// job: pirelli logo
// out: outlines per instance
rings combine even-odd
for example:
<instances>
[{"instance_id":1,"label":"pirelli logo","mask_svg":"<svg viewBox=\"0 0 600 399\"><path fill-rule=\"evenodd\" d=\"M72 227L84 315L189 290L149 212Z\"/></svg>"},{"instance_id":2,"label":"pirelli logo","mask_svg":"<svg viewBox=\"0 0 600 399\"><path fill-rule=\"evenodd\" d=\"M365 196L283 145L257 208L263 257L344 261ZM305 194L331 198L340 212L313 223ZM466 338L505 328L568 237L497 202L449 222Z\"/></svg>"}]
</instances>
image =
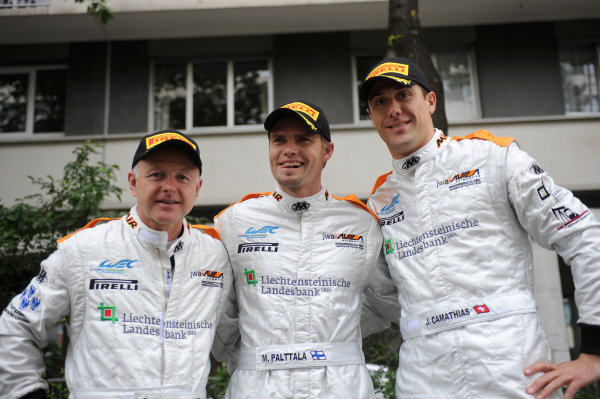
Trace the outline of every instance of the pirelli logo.
<instances>
[{"instance_id":1,"label":"pirelli logo","mask_svg":"<svg viewBox=\"0 0 600 399\"><path fill-rule=\"evenodd\" d=\"M408 76L409 71L409 67L405 64L391 63L384 63L375 69L369 74L365 80L367 80L371 78L376 77L385 73L398 73L403 75Z\"/></svg>"},{"instance_id":2,"label":"pirelli logo","mask_svg":"<svg viewBox=\"0 0 600 399\"><path fill-rule=\"evenodd\" d=\"M259 252L278 252L279 247L279 243L246 243L242 244L239 244L238 249L238 253Z\"/></svg>"},{"instance_id":3,"label":"pirelli logo","mask_svg":"<svg viewBox=\"0 0 600 399\"><path fill-rule=\"evenodd\" d=\"M184 137L176 133L162 133L146 138L146 146L147 150L165 141L172 140L179 140L184 142L191 146L196 151L196 146Z\"/></svg>"},{"instance_id":4,"label":"pirelli logo","mask_svg":"<svg viewBox=\"0 0 600 399\"><path fill-rule=\"evenodd\" d=\"M299 102L294 102L289 104L282 106L282 108L287 108L293 110L302 112L306 114L315 121L318 119L319 114L320 113L311 107L303 103Z\"/></svg>"}]
</instances>

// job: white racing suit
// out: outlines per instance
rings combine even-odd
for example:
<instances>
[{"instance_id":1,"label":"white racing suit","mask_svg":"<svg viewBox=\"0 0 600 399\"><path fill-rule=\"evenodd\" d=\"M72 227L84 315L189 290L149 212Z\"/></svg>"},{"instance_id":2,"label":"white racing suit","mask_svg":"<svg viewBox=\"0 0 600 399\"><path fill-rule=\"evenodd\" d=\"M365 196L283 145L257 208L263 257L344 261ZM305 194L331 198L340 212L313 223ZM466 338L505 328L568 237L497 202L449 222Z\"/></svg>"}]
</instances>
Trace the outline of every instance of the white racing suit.
<instances>
[{"instance_id":1,"label":"white racing suit","mask_svg":"<svg viewBox=\"0 0 600 399\"><path fill-rule=\"evenodd\" d=\"M196 228L184 222L182 235L167 249L167 233L151 230L141 222L134 206L127 216L80 230L59 242L58 249L41 264L41 271L20 296L14 298L0 317L0 398L13 399L47 386L41 377L43 364L39 349L47 344L47 330L68 315L69 346L66 361L65 376L72 398L206 398L205 388L210 368L209 354L225 295L231 289L232 279L228 256L221 242L209 235L209 229ZM173 273L170 297L166 296L166 273Z\"/></svg>"},{"instance_id":2,"label":"white racing suit","mask_svg":"<svg viewBox=\"0 0 600 399\"><path fill-rule=\"evenodd\" d=\"M583 325L582 352L600 353L600 335L596 327L600 324L600 226L588 209L566 189L557 186L541 167L510 138L496 138L484 130L464 138L446 137L437 129L433 139L421 149L405 158L393 161L393 172L379 178L368 204L380 219L387 262L397 287L402 313L400 327L404 341L400 349L400 363L396 384L397 398L533 398L524 391L540 375L525 377L522 370L537 361L551 361L551 350L537 314L533 294L533 265L528 233L543 247L556 250L571 267L576 287L576 300ZM551 398L562 397L558 391Z\"/></svg>"},{"instance_id":3,"label":"white racing suit","mask_svg":"<svg viewBox=\"0 0 600 399\"><path fill-rule=\"evenodd\" d=\"M246 196L241 202L232 205L215 218L216 226L228 251L232 265L237 303L233 297L217 333L213 353L218 360L237 360L237 367L232 377L225 397L234 399L253 398L323 398L374 398L373 387L364 362L360 329L362 294L375 270L377 260L382 268L387 269L381 253L381 235L377 220L359 200L342 200L331 197L325 189L308 198L294 198L280 191ZM232 348L241 335L239 355ZM389 288L395 292L395 288L388 274Z\"/></svg>"}]
</instances>

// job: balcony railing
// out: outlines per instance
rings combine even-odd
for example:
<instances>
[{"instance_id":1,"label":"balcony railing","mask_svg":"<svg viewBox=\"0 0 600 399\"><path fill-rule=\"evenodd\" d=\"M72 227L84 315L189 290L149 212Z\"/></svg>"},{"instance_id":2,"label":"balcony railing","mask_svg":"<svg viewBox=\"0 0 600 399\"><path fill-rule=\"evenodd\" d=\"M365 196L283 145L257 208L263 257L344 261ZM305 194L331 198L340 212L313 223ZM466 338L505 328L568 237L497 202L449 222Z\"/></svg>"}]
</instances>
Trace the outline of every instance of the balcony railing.
<instances>
[{"instance_id":1,"label":"balcony railing","mask_svg":"<svg viewBox=\"0 0 600 399\"><path fill-rule=\"evenodd\" d=\"M32 8L49 7L49 0L0 0L0 9L13 9Z\"/></svg>"}]
</instances>

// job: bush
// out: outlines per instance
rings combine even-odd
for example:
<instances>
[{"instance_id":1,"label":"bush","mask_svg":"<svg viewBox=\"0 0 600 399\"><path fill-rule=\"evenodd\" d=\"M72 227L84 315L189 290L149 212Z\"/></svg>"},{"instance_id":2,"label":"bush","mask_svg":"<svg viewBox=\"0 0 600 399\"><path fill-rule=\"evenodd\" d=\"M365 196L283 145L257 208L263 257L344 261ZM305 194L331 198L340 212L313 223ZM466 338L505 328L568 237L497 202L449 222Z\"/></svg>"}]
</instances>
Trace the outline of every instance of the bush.
<instances>
[{"instance_id":1,"label":"bush","mask_svg":"<svg viewBox=\"0 0 600 399\"><path fill-rule=\"evenodd\" d=\"M49 175L44 178L29 178L33 184L40 187L40 192L17 200L15 205L7 207L0 203L0 306L3 310L10 300L28 284L31 278L39 272L40 262L57 248L56 239L76 230L94 218L108 215L99 208L102 201L110 195L114 195L120 200L122 189L113 184L118 166L98 162L94 165L90 165L90 154L97 154L98 143L88 142L74 149L75 159L65 165L63 178L58 180Z\"/></svg>"}]
</instances>

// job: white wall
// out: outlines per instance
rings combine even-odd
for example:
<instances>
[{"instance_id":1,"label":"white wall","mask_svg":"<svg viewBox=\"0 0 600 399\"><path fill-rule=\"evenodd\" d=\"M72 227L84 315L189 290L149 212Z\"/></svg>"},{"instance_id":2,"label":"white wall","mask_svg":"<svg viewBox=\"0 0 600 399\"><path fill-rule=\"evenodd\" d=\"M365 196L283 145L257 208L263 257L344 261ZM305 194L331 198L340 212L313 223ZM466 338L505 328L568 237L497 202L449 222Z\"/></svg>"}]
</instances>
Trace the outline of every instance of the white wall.
<instances>
[{"instance_id":1,"label":"white wall","mask_svg":"<svg viewBox=\"0 0 600 399\"><path fill-rule=\"evenodd\" d=\"M496 136L511 136L519 139L521 144L559 184L572 190L600 190L600 118L542 120L536 122L522 121L482 121L479 126L487 128ZM252 132L214 135L189 133L198 141L204 166L204 183L197 204L214 205L225 205L238 200L248 192L270 191L275 187L269 168L266 133L254 128ZM363 199L368 197L376 177L391 170L391 159L386 147L368 123L358 126L333 126L332 135L335 146L334 155L325 168L323 178L324 184L332 194L340 196L352 193ZM13 204L15 198L34 193L36 187L31 185L26 176L44 176L48 174L60 179L64 163L73 158L70 151L83 140L61 138L46 142L22 142L0 143L0 200L6 205ZM127 208L134 203L134 198L128 194L127 174L139 137L122 137L96 140L106 142L104 154L99 158L110 164L120 164L117 184L125 190L122 204L112 200L104 204L110 208ZM452 136L463 136L477 129L475 125L455 125L450 127Z\"/></svg>"}]
</instances>

